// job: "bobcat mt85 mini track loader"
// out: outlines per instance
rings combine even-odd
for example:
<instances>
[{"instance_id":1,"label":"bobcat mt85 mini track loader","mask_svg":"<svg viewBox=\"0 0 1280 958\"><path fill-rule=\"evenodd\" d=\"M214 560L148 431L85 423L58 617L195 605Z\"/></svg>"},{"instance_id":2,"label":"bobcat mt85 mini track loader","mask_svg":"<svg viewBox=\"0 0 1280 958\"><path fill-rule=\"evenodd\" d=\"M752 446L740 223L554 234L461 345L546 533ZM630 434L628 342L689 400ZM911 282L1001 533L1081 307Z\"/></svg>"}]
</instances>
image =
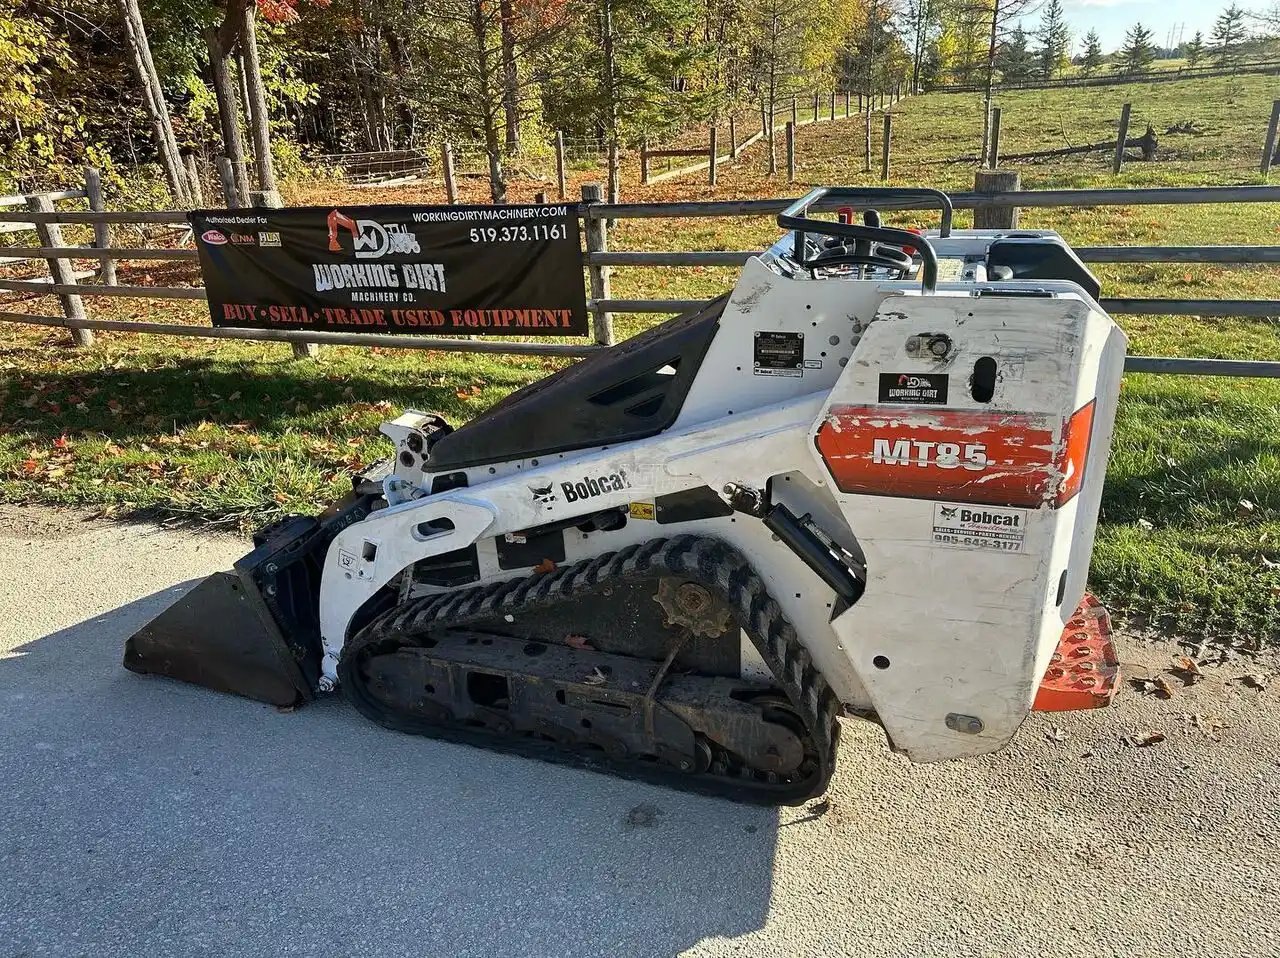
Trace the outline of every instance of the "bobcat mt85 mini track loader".
<instances>
[{"instance_id":1,"label":"bobcat mt85 mini track loader","mask_svg":"<svg viewBox=\"0 0 1280 958\"><path fill-rule=\"evenodd\" d=\"M1031 711L1107 705L1118 681L1106 613L1085 591L1125 352L1125 336L1098 304L1099 284L1058 235L1045 231L951 230L951 201L934 190L816 189L777 218L785 233L769 251L749 259L731 293L519 390L456 430L437 415L410 411L383 425L395 456L354 480L352 493L317 517L292 517L263 530L235 570L210 577L128 640L124 665L285 706L337 689L362 713L389 728L574 762L749 801L796 804L822 792L833 770L841 714L879 722L892 748L919 762L974 756L1004 747ZM874 211L832 222L809 212L880 201L902 208L941 207L941 228L920 233L883 227Z\"/></svg>"}]
</instances>

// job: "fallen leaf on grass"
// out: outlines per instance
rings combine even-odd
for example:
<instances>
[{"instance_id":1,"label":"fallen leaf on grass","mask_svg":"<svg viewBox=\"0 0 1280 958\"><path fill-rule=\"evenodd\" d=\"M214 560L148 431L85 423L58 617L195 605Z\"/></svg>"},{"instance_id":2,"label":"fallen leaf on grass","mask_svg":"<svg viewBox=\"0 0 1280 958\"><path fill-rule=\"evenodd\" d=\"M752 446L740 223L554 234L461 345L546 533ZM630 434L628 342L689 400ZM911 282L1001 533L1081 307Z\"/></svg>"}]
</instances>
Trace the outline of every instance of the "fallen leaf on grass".
<instances>
[{"instance_id":1,"label":"fallen leaf on grass","mask_svg":"<svg viewBox=\"0 0 1280 958\"><path fill-rule=\"evenodd\" d=\"M1148 520L1140 518L1137 521L1137 526L1145 531L1151 531L1154 529L1154 525Z\"/></svg>"},{"instance_id":2,"label":"fallen leaf on grass","mask_svg":"<svg viewBox=\"0 0 1280 958\"><path fill-rule=\"evenodd\" d=\"M1242 516L1252 514L1256 508L1254 503L1246 499L1242 499L1238 501L1237 510L1238 514Z\"/></svg>"}]
</instances>

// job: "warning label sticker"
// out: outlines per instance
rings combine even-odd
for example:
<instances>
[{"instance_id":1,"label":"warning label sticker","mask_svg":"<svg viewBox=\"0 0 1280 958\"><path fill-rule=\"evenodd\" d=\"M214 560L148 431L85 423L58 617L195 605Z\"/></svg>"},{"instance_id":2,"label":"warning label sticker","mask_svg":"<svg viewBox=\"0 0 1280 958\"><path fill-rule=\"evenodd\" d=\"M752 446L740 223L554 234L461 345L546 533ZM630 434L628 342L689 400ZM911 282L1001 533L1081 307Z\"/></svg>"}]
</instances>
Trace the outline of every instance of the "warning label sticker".
<instances>
[{"instance_id":1,"label":"warning label sticker","mask_svg":"<svg viewBox=\"0 0 1280 958\"><path fill-rule=\"evenodd\" d=\"M631 518L646 520L656 520L655 503L651 502L630 502L629 513Z\"/></svg>"},{"instance_id":2,"label":"warning label sticker","mask_svg":"<svg viewBox=\"0 0 1280 958\"><path fill-rule=\"evenodd\" d=\"M959 504L936 503L934 508L933 525L933 542L950 547L976 550L980 549L1019 553L1023 551L1028 510L987 506L970 506Z\"/></svg>"}]
</instances>

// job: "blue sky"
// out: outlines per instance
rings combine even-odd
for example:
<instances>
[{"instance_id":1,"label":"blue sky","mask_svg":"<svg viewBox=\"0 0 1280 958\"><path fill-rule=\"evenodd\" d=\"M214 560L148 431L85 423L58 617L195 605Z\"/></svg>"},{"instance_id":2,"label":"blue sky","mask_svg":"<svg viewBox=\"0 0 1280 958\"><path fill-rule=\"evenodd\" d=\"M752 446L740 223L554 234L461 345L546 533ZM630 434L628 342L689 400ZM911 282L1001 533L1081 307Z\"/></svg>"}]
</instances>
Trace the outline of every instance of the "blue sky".
<instances>
[{"instance_id":1,"label":"blue sky","mask_svg":"<svg viewBox=\"0 0 1280 958\"><path fill-rule=\"evenodd\" d=\"M1183 40L1189 40L1198 29L1202 32L1207 42L1216 18L1230 0L1107 0L1062 0L1072 33L1073 41L1072 54L1078 53L1082 39L1091 28L1098 32L1104 51L1111 52L1122 46L1125 32L1136 22L1141 21L1154 35L1154 41L1159 45L1164 46L1172 30L1175 43L1180 30ZM1039 7L1023 18L1024 28L1031 32L1040 22ZM1242 1L1240 5L1245 8L1263 8L1264 4L1250 4Z\"/></svg>"}]
</instances>

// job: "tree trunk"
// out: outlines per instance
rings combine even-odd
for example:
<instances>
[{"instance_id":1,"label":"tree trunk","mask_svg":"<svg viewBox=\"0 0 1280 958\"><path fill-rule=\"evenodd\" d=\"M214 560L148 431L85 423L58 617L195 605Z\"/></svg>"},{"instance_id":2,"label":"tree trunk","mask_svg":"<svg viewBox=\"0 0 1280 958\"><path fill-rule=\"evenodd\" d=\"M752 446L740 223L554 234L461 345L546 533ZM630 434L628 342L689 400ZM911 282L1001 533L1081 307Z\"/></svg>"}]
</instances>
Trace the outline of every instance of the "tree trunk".
<instances>
[{"instance_id":1,"label":"tree trunk","mask_svg":"<svg viewBox=\"0 0 1280 958\"><path fill-rule=\"evenodd\" d=\"M257 47L254 20L254 6L245 6L241 38L245 80L251 106L251 129L254 146L254 158L259 192L276 201L263 204L270 206L281 206L274 174L265 91L263 86Z\"/></svg>"},{"instance_id":2,"label":"tree trunk","mask_svg":"<svg viewBox=\"0 0 1280 958\"><path fill-rule=\"evenodd\" d=\"M224 154L232 163L235 192L238 206L247 206L249 201L249 183L240 126L240 108L235 86L228 67L229 56L222 46L217 29L210 26L205 33L209 53L211 74L218 107L219 120L224 146Z\"/></svg>"},{"instance_id":3,"label":"tree trunk","mask_svg":"<svg viewBox=\"0 0 1280 958\"><path fill-rule=\"evenodd\" d=\"M774 132L774 115L776 107L777 87L777 77L779 54L778 48L780 31L778 11L774 8L771 18L770 29L770 52L768 80L768 103L765 115L766 137L768 141L768 171L770 175L775 175L778 169L776 143Z\"/></svg>"},{"instance_id":4,"label":"tree trunk","mask_svg":"<svg viewBox=\"0 0 1280 958\"><path fill-rule=\"evenodd\" d=\"M618 122L617 81L612 13L612 0L602 0L600 12L600 25L606 100L605 124L611 159L616 155L619 138ZM609 186L610 194L610 202L617 202L613 195L615 182L615 171L611 169Z\"/></svg>"},{"instance_id":5,"label":"tree trunk","mask_svg":"<svg viewBox=\"0 0 1280 958\"><path fill-rule=\"evenodd\" d=\"M513 4L512 0L499 0L501 31L503 82L503 104L505 116L505 130L506 148L509 154L515 154L519 150L520 130L519 75L517 63Z\"/></svg>"},{"instance_id":6,"label":"tree trunk","mask_svg":"<svg viewBox=\"0 0 1280 958\"><path fill-rule=\"evenodd\" d=\"M925 33L930 16L930 0L917 0L917 16L912 73L912 92L916 94L920 93L920 79L925 46Z\"/></svg>"},{"instance_id":7,"label":"tree trunk","mask_svg":"<svg viewBox=\"0 0 1280 958\"><path fill-rule=\"evenodd\" d=\"M120 6L136 75L143 89L144 99L152 125L159 157L175 201L181 206L190 206L190 196L162 88L151 55L143 21L136 0L120 0Z\"/></svg>"},{"instance_id":8,"label":"tree trunk","mask_svg":"<svg viewBox=\"0 0 1280 958\"><path fill-rule=\"evenodd\" d=\"M1001 6L1001 0L993 0L988 49L987 53L983 103L984 110L982 144L980 155L986 157L989 151L991 112L993 88L994 65L997 46L999 17Z\"/></svg>"},{"instance_id":9,"label":"tree trunk","mask_svg":"<svg viewBox=\"0 0 1280 958\"><path fill-rule=\"evenodd\" d=\"M871 147L872 143L871 124L873 94L875 93L876 35L878 28L878 14L879 4L878 0L872 0L868 16L868 50L866 64L867 93L865 107L864 152L864 172L871 172Z\"/></svg>"},{"instance_id":10,"label":"tree trunk","mask_svg":"<svg viewBox=\"0 0 1280 958\"><path fill-rule=\"evenodd\" d=\"M492 203L505 204L508 200L502 164L501 147L497 116L498 92L495 88L493 72L488 41L488 28L485 18L484 0L471 0L471 25L477 53L476 65L479 73L483 130L488 160Z\"/></svg>"}]
</instances>

